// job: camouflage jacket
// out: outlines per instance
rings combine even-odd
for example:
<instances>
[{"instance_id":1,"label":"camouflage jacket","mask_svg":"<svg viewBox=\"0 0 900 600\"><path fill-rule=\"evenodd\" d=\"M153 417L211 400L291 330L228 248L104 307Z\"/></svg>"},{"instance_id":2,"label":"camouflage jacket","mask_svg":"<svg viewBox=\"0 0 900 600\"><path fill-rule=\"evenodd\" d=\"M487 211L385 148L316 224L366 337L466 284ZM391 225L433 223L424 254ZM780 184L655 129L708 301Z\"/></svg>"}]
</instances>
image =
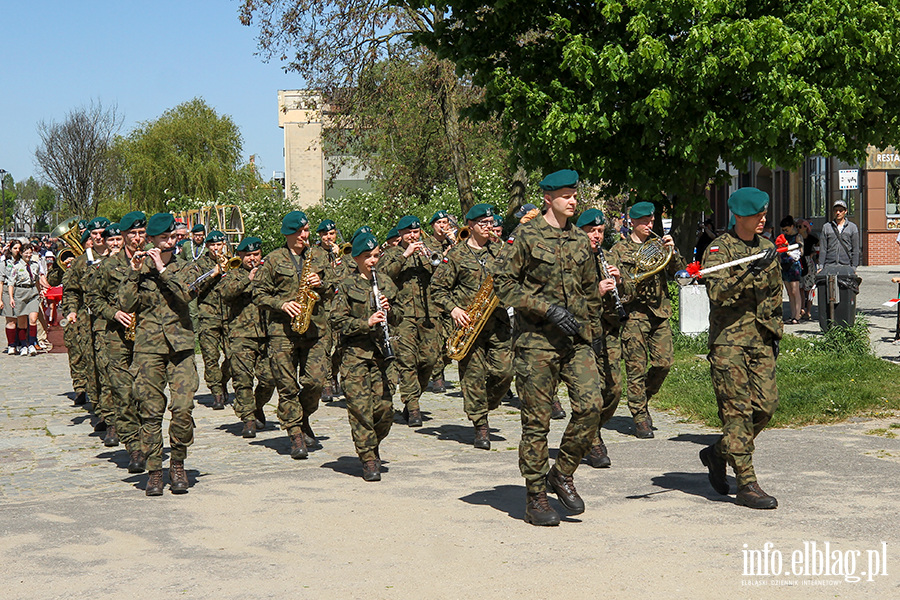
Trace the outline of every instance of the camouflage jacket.
<instances>
[{"instance_id":1,"label":"camouflage jacket","mask_svg":"<svg viewBox=\"0 0 900 600\"><path fill-rule=\"evenodd\" d=\"M285 302L296 300L299 287L299 274L298 269L302 269L304 260L311 260L311 272L319 275L322 280L322 286L313 290L321 297L314 305L309 329L301 336L305 339L313 339L321 337L327 333L327 308L334 295L335 282L331 279L327 253L320 248L313 246L306 250L302 256L295 257L297 262L296 268L291 258L290 250L285 247L277 249L267 255L252 284L254 302L266 312L267 330L268 336L291 337L299 337L291 328L291 317L280 309Z\"/></svg>"},{"instance_id":2,"label":"camouflage jacket","mask_svg":"<svg viewBox=\"0 0 900 600\"><path fill-rule=\"evenodd\" d=\"M368 319L375 311L372 283L357 271L343 279L338 286L338 292L333 303L332 321L335 331L340 334L340 343L343 348L357 358L370 359L382 356L382 348L384 332L382 326L378 325L373 329L368 326ZM392 309L388 312L388 322L389 328L398 324L401 318L396 302L398 291L389 277L378 277L379 292L388 299Z\"/></svg>"},{"instance_id":3,"label":"camouflage jacket","mask_svg":"<svg viewBox=\"0 0 900 600\"><path fill-rule=\"evenodd\" d=\"M249 277L250 270L242 266L227 273L217 285L217 292L227 313L223 315L227 326L228 338L264 338L266 333L265 313L253 301L252 282Z\"/></svg>"},{"instance_id":4,"label":"camouflage jacket","mask_svg":"<svg viewBox=\"0 0 900 600\"><path fill-rule=\"evenodd\" d=\"M195 350L195 338L187 304L208 284L209 278L201 283L199 291L191 291L189 286L201 273L195 264L171 260L162 274L145 262L139 271L130 270L119 291L118 299L119 309L128 313L136 313L137 322L134 351L159 354Z\"/></svg>"},{"instance_id":5,"label":"camouflage jacket","mask_svg":"<svg viewBox=\"0 0 900 600\"><path fill-rule=\"evenodd\" d=\"M430 283L435 271L444 265L432 266L429 258L418 253L414 253L407 257L403 256L405 249L401 244L386 251L379 264L379 271L389 276L398 290L397 304L402 306L403 318L432 320L439 316L437 308L433 304L430 291ZM429 245L426 240L426 245L433 252L440 252L439 247Z\"/></svg>"},{"instance_id":6,"label":"camouflage jacket","mask_svg":"<svg viewBox=\"0 0 900 600\"><path fill-rule=\"evenodd\" d=\"M709 342L710 348L716 345L751 347L762 347L783 336L782 309L782 285L780 264L776 258L756 277L747 271L751 262L707 274L702 279L707 288L710 304L710 319ZM761 252L774 246L772 242L758 235L749 244L740 239L733 229L714 239L704 252L703 267L707 268Z\"/></svg>"},{"instance_id":7,"label":"camouflage jacket","mask_svg":"<svg viewBox=\"0 0 900 600\"><path fill-rule=\"evenodd\" d=\"M450 249L443 265L438 269L431 281L431 292L434 304L449 316L455 306L465 310L475 298L480 287L494 267L505 249L501 243L489 242L483 249L476 250L463 242ZM499 305L490 318L509 324L508 314L505 308Z\"/></svg>"},{"instance_id":8,"label":"camouflage jacket","mask_svg":"<svg viewBox=\"0 0 900 600\"><path fill-rule=\"evenodd\" d=\"M204 286L203 291L198 294L198 315L201 320L220 322L224 317L224 307L219 292L220 283L222 275L206 278L210 285ZM210 253L206 251L198 260L193 262L197 267L199 275L205 273L215 268L216 262Z\"/></svg>"},{"instance_id":9,"label":"camouflage jacket","mask_svg":"<svg viewBox=\"0 0 900 600\"><path fill-rule=\"evenodd\" d=\"M435 249L439 249L446 256L448 250L455 246L455 242L447 237L443 241L439 241L433 234L425 237L424 240L428 246Z\"/></svg>"},{"instance_id":10,"label":"camouflage jacket","mask_svg":"<svg viewBox=\"0 0 900 600\"><path fill-rule=\"evenodd\" d=\"M602 318L606 331L614 330L621 324L619 318L613 293L608 291L602 298ZM593 258L597 272L602 274L602 264L598 253L594 253ZM610 253L604 251L604 257L609 265L618 267L621 273L622 268L612 260ZM618 293L623 294L621 283L617 288ZM597 276L602 279L602 275ZM620 295L620 302L622 300Z\"/></svg>"},{"instance_id":11,"label":"camouflage jacket","mask_svg":"<svg viewBox=\"0 0 900 600\"><path fill-rule=\"evenodd\" d=\"M194 255L197 249L191 239L188 239L180 248L179 252L176 256L176 260L181 263L191 263L201 259L202 258L209 254L204 243L200 246L199 253L195 260Z\"/></svg>"},{"instance_id":12,"label":"camouflage jacket","mask_svg":"<svg viewBox=\"0 0 900 600\"><path fill-rule=\"evenodd\" d=\"M668 287L668 281L679 270L685 267L684 259L676 251L665 269L634 286L631 277L636 271L635 253L642 245L627 236L614 245L607 255L608 260L617 265L623 273L622 282L619 287L620 296L629 314L634 313L666 319L672 315L672 310Z\"/></svg>"},{"instance_id":13,"label":"camouflage jacket","mask_svg":"<svg viewBox=\"0 0 900 600\"><path fill-rule=\"evenodd\" d=\"M101 255L87 251L78 257L68 270L68 279L64 279L63 298L64 314L74 311L81 313L79 317L90 315L91 331L104 331L106 327L106 320L102 315L95 312L88 302L88 297L96 285L95 276L99 267L106 259Z\"/></svg>"},{"instance_id":14,"label":"camouflage jacket","mask_svg":"<svg viewBox=\"0 0 900 600\"><path fill-rule=\"evenodd\" d=\"M320 246L327 256L331 271L329 278L338 284L346 277L350 274L349 264L353 260L347 255L343 255L339 246L335 243L330 251Z\"/></svg>"},{"instance_id":15,"label":"camouflage jacket","mask_svg":"<svg viewBox=\"0 0 900 600\"><path fill-rule=\"evenodd\" d=\"M54 262L53 266L49 268L47 276L48 284L53 287L61 285L65 275L65 270L58 262Z\"/></svg>"},{"instance_id":16,"label":"camouflage jacket","mask_svg":"<svg viewBox=\"0 0 900 600\"><path fill-rule=\"evenodd\" d=\"M106 322L106 330L124 329L124 326L114 319L119 309L118 297L123 283L131 271L130 261L124 248L113 256L108 258L102 262L93 278L93 284L87 294L87 303L95 317L99 314Z\"/></svg>"},{"instance_id":17,"label":"camouflage jacket","mask_svg":"<svg viewBox=\"0 0 900 600\"><path fill-rule=\"evenodd\" d=\"M571 224L562 229L551 226L544 218L538 217L519 227L512 244L495 267L494 288L500 301L515 309L516 345L529 348L552 349L564 347L572 343L570 338L544 317L551 304L568 309L583 326L579 335L587 342L602 335L601 316L601 300L596 269L592 263L590 242L586 234Z\"/></svg>"}]
</instances>

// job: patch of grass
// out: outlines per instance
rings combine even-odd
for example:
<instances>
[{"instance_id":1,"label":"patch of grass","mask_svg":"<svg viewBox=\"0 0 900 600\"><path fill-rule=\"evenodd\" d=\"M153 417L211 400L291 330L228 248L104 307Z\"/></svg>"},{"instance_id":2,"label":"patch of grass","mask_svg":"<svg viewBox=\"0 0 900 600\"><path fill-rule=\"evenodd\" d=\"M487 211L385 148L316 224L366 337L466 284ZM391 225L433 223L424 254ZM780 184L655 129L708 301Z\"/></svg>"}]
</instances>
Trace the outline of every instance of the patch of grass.
<instances>
[{"instance_id":1,"label":"patch of grass","mask_svg":"<svg viewBox=\"0 0 900 600\"><path fill-rule=\"evenodd\" d=\"M900 423L893 423L888 427L891 429L900 429Z\"/></svg>"},{"instance_id":2,"label":"patch of grass","mask_svg":"<svg viewBox=\"0 0 900 600\"><path fill-rule=\"evenodd\" d=\"M878 428L874 429L864 432L868 435L873 435L880 436L892 439L897 437L896 433L889 431L885 428Z\"/></svg>"}]
</instances>

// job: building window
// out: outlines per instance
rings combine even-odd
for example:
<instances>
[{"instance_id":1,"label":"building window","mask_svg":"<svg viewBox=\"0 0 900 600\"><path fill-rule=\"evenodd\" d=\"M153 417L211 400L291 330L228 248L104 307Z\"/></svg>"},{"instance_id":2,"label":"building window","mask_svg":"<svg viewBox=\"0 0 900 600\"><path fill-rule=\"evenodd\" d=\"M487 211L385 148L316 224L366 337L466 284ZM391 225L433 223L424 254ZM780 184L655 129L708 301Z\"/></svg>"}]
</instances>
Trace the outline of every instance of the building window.
<instances>
[{"instance_id":1,"label":"building window","mask_svg":"<svg viewBox=\"0 0 900 600\"><path fill-rule=\"evenodd\" d=\"M825 217L828 215L827 200L827 160L823 157L813 157L807 160L807 168L809 173L807 195L809 202L810 213L812 217Z\"/></svg>"},{"instance_id":2,"label":"building window","mask_svg":"<svg viewBox=\"0 0 900 600\"><path fill-rule=\"evenodd\" d=\"M888 217L896 218L900 218L900 172L895 171L891 172L887 172L886 199L886 212Z\"/></svg>"}]
</instances>

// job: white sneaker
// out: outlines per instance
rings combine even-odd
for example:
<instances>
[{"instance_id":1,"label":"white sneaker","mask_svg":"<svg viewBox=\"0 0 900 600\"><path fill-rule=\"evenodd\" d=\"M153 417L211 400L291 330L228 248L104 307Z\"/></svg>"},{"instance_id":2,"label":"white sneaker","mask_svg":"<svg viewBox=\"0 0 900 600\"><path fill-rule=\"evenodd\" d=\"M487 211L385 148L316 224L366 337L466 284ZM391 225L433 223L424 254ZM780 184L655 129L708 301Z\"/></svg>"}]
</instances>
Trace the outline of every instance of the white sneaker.
<instances>
[{"instance_id":1,"label":"white sneaker","mask_svg":"<svg viewBox=\"0 0 900 600\"><path fill-rule=\"evenodd\" d=\"M34 345L29 345L27 349L27 352L29 356L36 356L37 354L37 350Z\"/></svg>"},{"instance_id":2,"label":"white sneaker","mask_svg":"<svg viewBox=\"0 0 900 600\"><path fill-rule=\"evenodd\" d=\"M24 346L23 345L20 349L19 354L21 356L27 356L28 354L28 347Z\"/></svg>"},{"instance_id":3,"label":"white sneaker","mask_svg":"<svg viewBox=\"0 0 900 600\"><path fill-rule=\"evenodd\" d=\"M15 355L16 353L16 347L14 346L8 346L7 353L9 355Z\"/></svg>"}]
</instances>

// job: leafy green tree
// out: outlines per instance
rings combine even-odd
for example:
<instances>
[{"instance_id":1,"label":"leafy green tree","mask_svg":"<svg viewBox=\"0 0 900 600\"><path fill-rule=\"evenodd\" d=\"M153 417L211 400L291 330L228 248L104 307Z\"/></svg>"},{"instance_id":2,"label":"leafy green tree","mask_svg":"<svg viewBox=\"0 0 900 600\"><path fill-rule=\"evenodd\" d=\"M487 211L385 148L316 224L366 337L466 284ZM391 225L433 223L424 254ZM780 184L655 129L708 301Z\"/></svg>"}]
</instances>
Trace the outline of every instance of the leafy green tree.
<instances>
[{"instance_id":1,"label":"leafy green tree","mask_svg":"<svg viewBox=\"0 0 900 600\"><path fill-rule=\"evenodd\" d=\"M17 222L21 228L36 231L48 231L48 215L56 209L56 193L50 185L41 184L31 176L25 182L15 182L15 190L18 201L15 213Z\"/></svg>"},{"instance_id":2,"label":"leafy green tree","mask_svg":"<svg viewBox=\"0 0 900 600\"><path fill-rule=\"evenodd\" d=\"M708 204L703 193L709 184L726 182L724 164L745 165L751 158L770 166L796 167L808 154L828 155L859 163L869 143L882 148L898 141L900 72L895 40L900 38L900 3L896 0L823 0L749 3L714 0L672 0L663 3L644 0L557 0L487 3L474 0L450 0L439 5L446 15L431 31L418 32L415 37L486 90L479 112L501 116L507 143L529 168L548 170L571 166L593 181L607 181L612 188L660 203L677 215Z\"/></svg>"},{"instance_id":3,"label":"leafy green tree","mask_svg":"<svg viewBox=\"0 0 900 600\"><path fill-rule=\"evenodd\" d=\"M164 112L159 118L141 124L126 137L117 139L116 152L120 169L119 181L130 180L134 204L150 211L163 210L168 199L183 196L213 202L221 191L225 191L240 163L242 140L239 129L230 116L220 115L201 98L195 98Z\"/></svg>"},{"instance_id":4,"label":"leafy green tree","mask_svg":"<svg viewBox=\"0 0 900 600\"><path fill-rule=\"evenodd\" d=\"M3 183L3 193L0 199L1 205L4 211L0 211L0 220L2 220L5 214L6 221L2 222L2 229L4 232L10 229L14 224L17 205L16 201L17 193L15 180L9 172L2 173Z\"/></svg>"}]
</instances>

